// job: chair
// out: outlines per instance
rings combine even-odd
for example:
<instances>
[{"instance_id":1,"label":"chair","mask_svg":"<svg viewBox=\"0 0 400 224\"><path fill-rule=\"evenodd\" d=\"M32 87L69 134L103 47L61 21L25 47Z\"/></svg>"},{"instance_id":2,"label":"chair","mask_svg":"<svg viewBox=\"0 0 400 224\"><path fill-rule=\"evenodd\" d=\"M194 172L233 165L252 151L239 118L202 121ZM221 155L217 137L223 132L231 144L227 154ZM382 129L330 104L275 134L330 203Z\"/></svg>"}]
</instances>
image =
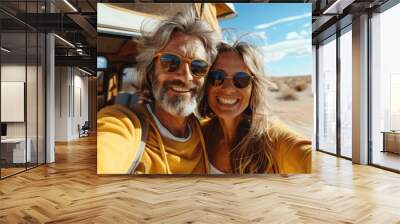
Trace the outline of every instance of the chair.
<instances>
[{"instance_id":1,"label":"chair","mask_svg":"<svg viewBox=\"0 0 400 224\"><path fill-rule=\"evenodd\" d=\"M84 137L90 136L89 135L90 126L89 121L85 121L85 122L81 127L78 123L78 126L79 138Z\"/></svg>"}]
</instances>

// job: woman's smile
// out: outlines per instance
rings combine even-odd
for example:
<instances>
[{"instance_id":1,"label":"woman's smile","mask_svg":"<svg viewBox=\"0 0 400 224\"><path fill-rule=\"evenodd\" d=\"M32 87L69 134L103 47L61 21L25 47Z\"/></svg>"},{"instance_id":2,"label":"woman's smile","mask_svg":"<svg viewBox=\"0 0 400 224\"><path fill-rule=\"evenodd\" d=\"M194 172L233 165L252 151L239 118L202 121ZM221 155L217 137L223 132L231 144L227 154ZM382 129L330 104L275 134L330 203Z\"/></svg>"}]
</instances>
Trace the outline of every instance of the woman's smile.
<instances>
[{"instance_id":1,"label":"woman's smile","mask_svg":"<svg viewBox=\"0 0 400 224\"><path fill-rule=\"evenodd\" d=\"M238 88L235 83L234 76L239 72L245 72L249 74L250 72L247 67L242 58L237 52L224 52L219 54L211 70L218 71L222 71L225 75L220 85L210 85L207 91L208 97L208 102L211 109L218 117L223 118L235 119L239 119L241 115L249 105L252 87L252 85L242 88Z\"/></svg>"},{"instance_id":2,"label":"woman's smile","mask_svg":"<svg viewBox=\"0 0 400 224\"><path fill-rule=\"evenodd\" d=\"M222 105L226 105L231 106L235 105L239 102L239 98L235 97L227 96L217 96L216 99L217 97L217 102Z\"/></svg>"}]
</instances>

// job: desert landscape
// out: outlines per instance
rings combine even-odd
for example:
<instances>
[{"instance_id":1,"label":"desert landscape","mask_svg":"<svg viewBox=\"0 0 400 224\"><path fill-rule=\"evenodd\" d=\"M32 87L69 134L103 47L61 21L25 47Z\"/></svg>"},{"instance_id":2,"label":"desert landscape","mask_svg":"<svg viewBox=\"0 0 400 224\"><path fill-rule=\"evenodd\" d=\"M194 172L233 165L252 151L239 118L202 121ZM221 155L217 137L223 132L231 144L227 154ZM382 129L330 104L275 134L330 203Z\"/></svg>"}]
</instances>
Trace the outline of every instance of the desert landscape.
<instances>
[{"instance_id":1,"label":"desert landscape","mask_svg":"<svg viewBox=\"0 0 400 224\"><path fill-rule=\"evenodd\" d=\"M267 99L269 100L270 112L273 118L278 119L303 136L311 139L313 132L313 110L314 98L312 90L312 79L311 75L306 75L302 76L270 77L270 80L277 86L269 88Z\"/></svg>"}]
</instances>

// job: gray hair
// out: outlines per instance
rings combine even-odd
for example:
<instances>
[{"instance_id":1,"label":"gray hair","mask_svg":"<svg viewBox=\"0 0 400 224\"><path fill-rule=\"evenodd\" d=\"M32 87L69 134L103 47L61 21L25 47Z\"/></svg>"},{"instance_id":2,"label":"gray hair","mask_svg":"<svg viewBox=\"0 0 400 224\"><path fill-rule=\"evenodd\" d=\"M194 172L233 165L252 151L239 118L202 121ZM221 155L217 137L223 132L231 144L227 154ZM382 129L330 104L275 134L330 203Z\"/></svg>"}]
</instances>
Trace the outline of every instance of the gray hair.
<instances>
[{"instance_id":1,"label":"gray hair","mask_svg":"<svg viewBox=\"0 0 400 224\"><path fill-rule=\"evenodd\" d=\"M162 21L160 25L156 28L154 32L148 33L142 27L140 39L136 41L138 52L140 52L136 58L138 75L138 83L137 83L139 90L151 90L151 84L149 79L149 75L154 72L154 65L153 61L154 55L166 45L174 32L178 32L199 38L203 44L208 56L207 60L211 64L214 60L217 54L216 46L218 39L217 33L212 29L208 23L197 18L194 10L190 10L178 13L172 18Z\"/></svg>"}]
</instances>

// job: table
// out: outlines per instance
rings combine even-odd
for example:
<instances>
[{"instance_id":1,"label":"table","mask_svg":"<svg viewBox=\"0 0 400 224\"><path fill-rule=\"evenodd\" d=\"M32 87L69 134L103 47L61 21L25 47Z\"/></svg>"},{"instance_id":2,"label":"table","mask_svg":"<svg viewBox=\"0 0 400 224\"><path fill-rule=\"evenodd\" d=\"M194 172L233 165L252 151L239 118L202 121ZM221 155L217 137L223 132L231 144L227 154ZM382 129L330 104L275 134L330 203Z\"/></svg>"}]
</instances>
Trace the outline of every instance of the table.
<instances>
[{"instance_id":1,"label":"table","mask_svg":"<svg viewBox=\"0 0 400 224\"><path fill-rule=\"evenodd\" d=\"M400 154L400 131L384 131L380 133L383 133L383 151L381 152L390 152Z\"/></svg>"},{"instance_id":2,"label":"table","mask_svg":"<svg viewBox=\"0 0 400 224\"><path fill-rule=\"evenodd\" d=\"M6 163L22 163L31 162L31 146L32 142L30 138L26 139L28 143L25 152L25 138L4 138L6 139L1 139L1 153L2 159L6 159Z\"/></svg>"}]
</instances>

